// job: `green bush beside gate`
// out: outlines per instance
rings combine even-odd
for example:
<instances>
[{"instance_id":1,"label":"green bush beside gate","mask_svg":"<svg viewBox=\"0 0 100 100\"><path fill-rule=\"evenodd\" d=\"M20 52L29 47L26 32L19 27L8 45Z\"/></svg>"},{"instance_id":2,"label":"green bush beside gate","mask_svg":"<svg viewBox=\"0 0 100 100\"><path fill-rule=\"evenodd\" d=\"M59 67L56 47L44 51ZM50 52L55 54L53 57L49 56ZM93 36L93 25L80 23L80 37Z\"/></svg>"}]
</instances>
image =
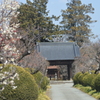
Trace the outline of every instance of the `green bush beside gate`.
<instances>
[{"instance_id":1,"label":"green bush beside gate","mask_svg":"<svg viewBox=\"0 0 100 100\"><path fill-rule=\"evenodd\" d=\"M100 81L99 78L98 78L100 74L88 73L89 72L83 73L80 72L78 73L75 75L74 75L73 79L74 85L79 84L83 85L84 86L90 86L94 89L96 85L99 86L97 85Z\"/></svg>"},{"instance_id":2,"label":"green bush beside gate","mask_svg":"<svg viewBox=\"0 0 100 100\"><path fill-rule=\"evenodd\" d=\"M4 97L4 100L37 100L40 94L40 90L43 89L41 90L46 90L47 86L49 83L48 79L40 72L37 73L33 75L32 74L31 75L29 71L19 66L8 64L10 65L6 65L0 73L0 74L6 72L10 72L13 68L18 75L19 75L17 80L17 78L14 79L14 86L17 86L17 88L13 89L11 84L6 85L6 86L3 91L0 91L1 95L0 93L0 100L3 100ZM2 84L0 84L0 87L2 87ZM9 79L10 81L10 78Z\"/></svg>"},{"instance_id":3,"label":"green bush beside gate","mask_svg":"<svg viewBox=\"0 0 100 100\"><path fill-rule=\"evenodd\" d=\"M12 68L10 67L14 68L13 67L15 68L15 72L18 73L19 77L19 81L18 79L16 79L14 81L15 84L13 85L18 87L15 89L12 88L10 84L5 87L5 88L1 93L2 97L6 98L6 100L36 100L38 97L38 87L35 81L33 76L28 72L22 68L18 66L12 65L6 65L8 66L4 67L3 71L8 71Z\"/></svg>"}]
</instances>

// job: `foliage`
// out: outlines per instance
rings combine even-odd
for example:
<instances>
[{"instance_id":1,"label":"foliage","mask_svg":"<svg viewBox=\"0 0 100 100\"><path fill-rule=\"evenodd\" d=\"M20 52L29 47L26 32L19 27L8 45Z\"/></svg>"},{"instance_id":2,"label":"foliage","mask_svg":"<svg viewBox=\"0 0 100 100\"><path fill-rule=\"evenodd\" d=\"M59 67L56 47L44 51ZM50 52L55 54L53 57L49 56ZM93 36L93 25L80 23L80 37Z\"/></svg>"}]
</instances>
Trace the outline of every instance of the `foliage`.
<instances>
[{"instance_id":1,"label":"foliage","mask_svg":"<svg viewBox=\"0 0 100 100\"><path fill-rule=\"evenodd\" d=\"M63 25L62 27L65 32L65 33L69 35L69 40L77 42L79 46L83 46L81 45L85 42L88 42L89 37L93 35L89 33L91 33L90 26L91 22L92 23L96 21L93 21L89 14L90 13L92 13L93 15L94 7L93 9L92 4L87 4L89 5L82 4L81 0L69 0L71 1L66 4L67 5L67 9L66 10L62 10L62 19L61 24Z\"/></svg>"},{"instance_id":2,"label":"foliage","mask_svg":"<svg viewBox=\"0 0 100 100\"><path fill-rule=\"evenodd\" d=\"M76 84L74 87L86 93L87 93L93 97L97 99L100 99L100 92L95 91L97 90L92 90L92 88L88 86L87 88L87 86L83 86L79 84Z\"/></svg>"},{"instance_id":3,"label":"foliage","mask_svg":"<svg viewBox=\"0 0 100 100\"><path fill-rule=\"evenodd\" d=\"M94 80L95 89L100 92L100 74L98 74Z\"/></svg>"},{"instance_id":4,"label":"foliage","mask_svg":"<svg viewBox=\"0 0 100 100\"><path fill-rule=\"evenodd\" d=\"M74 87L80 89L82 87L84 87L80 84L76 84L75 86L74 84Z\"/></svg>"},{"instance_id":5,"label":"foliage","mask_svg":"<svg viewBox=\"0 0 100 100\"><path fill-rule=\"evenodd\" d=\"M41 93L38 98L37 100L50 100L50 99L45 93Z\"/></svg>"},{"instance_id":6,"label":"foliage","mask_svg":"<svg viewBox=\"0 0 100 100\"><path fill-rule=\"evenodd\" d=\"M92 90L91 87L88 86L84 87L84 86L80 84L77 84L73 87L75 87L86 93L88 93Z\"/></svg>"},{"instance_id":7,"label":"foliage","mask_svg":"<svg viewBox=\"0 0 100 100\"><path fill-rule=\"evenodd\" d=\"M97 89L95 90L100 92L100 74L89 73L87 72L83 74L80 72L81 73L76 73L78 74L74 75L73 82L74 80L74 85L80 84L84 86L89 86L93 89ZM92 70L92 72L93 72L93 71Z\"/></svg>"},{"instance_id":8,"label":"foliage","mask_svg":"<svg viewBox=\"0 0 100 100\"><path fill-rule=\"evenodd\" d=\"M85 72L84 74L80 72L79 72L75 74L73 78L74 84L74 85L77 84L82 84L83 85L84 84L83 79L86 75L87 77L88 72Z\"/></svg>"},{"instance_id":9,"label":"foliage","mask_svg":"<svg viewBox=\"0 0 100 100\"><path fill-rule=\"evenodd\" d=\"M56 31L56 30L58 26L57 27L54 23L53 25L52 17L54 20L55 16L51 17L48 17L49 10L48 12L47 10L47 6L48 0L38 0L40 1L35 0L31 1L32 0L27 0L26 4L23 4L23 2L18 10L20 13L18 17L20 23L20 27L22 31L23 30L25 35L25 33L31 34L34 39L34 41L44 41L48 36L53 34L54 30Z\"/></svg>"},{"instance_id":10,"label":"foliage","mask_svg":"<svg viewBox=\"0 0 100 100\"><path fill-rule=\"evenodd\" d=\"M89 74L89 73L83 77L83 85L86 86L91 86L91 84L95 76L95 74Z\"/></svg>"},{"instance_id":11,"label":"foliage","mask_svg":"<svg viewBox=\"0 0 100 100\"><path fill-rule=\"evenodd\" d=\"M41 78L41 88L44 90L48 89L47 88L48 83L49 85L49 81L47 77L45 75L42 80Z\"/></svg>"},{"instance_id":12,"label":"foliage","mask_svg":"<svg viewBox=\"0 0 100 100\"><path fill-rule=\"evenodd\" d=\"M13 89L10 84L6 86L4 90L1 92L1 96L5 97L6 99L7 100L36 100L38 96L38 87L35 81L33 76L28 72L26 71L22 68L18 66L12 65L8 65L1 71L9 71L9 69L10 67L15 68L16 68L16 72L18 73L19 77L19 79L16 79L15 77L14 82L14 86L16 86L18 87Z\"/></svg>"},{"instance_id":13,"label":"foliage","mask_svg":"<svg viewBox=\"0 0 100 100\"><path fill-rule=\"evenodd\" d=\"M93 90L89 92L89 95L94 95L92 94L96 93L96 90Z\"/></svg>"},{"instance_id":14,"label":"foliage","mask_svg":"<svg viewBox=\"0 0 100 100\"><path fill-rule=\"evenodd\" d=\"M98 74L94 74L94 78L92 80L91 85L92 89L95 89L95 79L97 75Z\"/></svg>"},{"instance_id":15,"label":"foliage","mask_svg":"<svg viewBox=\"0 0 100 100\"><path fill-rule=\"evenodd\" d=\"M81 90L86 93L89 93L91 91L91 87L87 86L88 87L84 87L79 90Z\"/></svg>"},{"instance_id":16,"label":"foliage","mask_svg":"<svg viewBox=\"0 0 100 100\"><path fill-rule=\"evenodd\" d=\"M82 73L78 76L79 84L83 84L83 79L85 75L85 74Z\"/></svg>"},{"instance_id":17,"label":"foliage","mask_svg":"<svg viewBox=\"0 0 100 100\"><path fill-rule=\"evenodd\" d=\"M100 98L100 92L97 92L92 95L92 96L97 99L99 100Z\"/></svg>"},{"instance_id":18,"label":"foliage","mask_svg":"<svg viewBox=\"0 0 100 100\"><path fill-rule=\"evenodd\" d=\"M83 73L80 72L76 74L75 74L73 78L74 85L77 84L79 84L79 75Z\"/></svg>"},{"instance_id":19,"label":"foliage","mask_svg":"<svg viewBox=\"0 0 100 100\"><path fill-rule=\"evenodd\" d=\"M0 94L2 90L3 91L4 90L6 86L10 85L12 88L12 89L16 89L18 87L16 86L15 85L15 81L14 83L15 78L17 80L19 80L19 75L16 71L16 68L12 67L13 66L10 67L6 70L4 70L6 65L0 64Z\"/></svg>"},{"instance_id":20,"label":"foliage","mask_svg":"<svg viewBox=\"0 0 100 100\"><path fill-rule=\"evenodd\" d=\"M41 92L41 90L44 91L46 90L49 83L49 81L47 77L43 75L40 71L34 74L31 72L34 72L34 69L32 68L24 68L29 72L31 73L29 74L32 74L40 90Z\"/></svg>"},{"instance_id":21,"label":"foliage","mask_svg":"<svg viewBox=\"0 0 100 100\"><path fill-rule=\"evenodd\" d=\"M48 0L44 0L36 1L38 0L33 0L33 2L29 0L26 0L26 4L24 4L22 3L19 9L20 13L18 17L20 22L21 22L21 25L20 26L24 28L30 27L30 28L35 26L37 29L40 28L44 28L45 23L46 24L45 20L47 19L44 17L48 15L48 12L45 10L47 10L47 6Z\"/></svg>"}]
</instances>

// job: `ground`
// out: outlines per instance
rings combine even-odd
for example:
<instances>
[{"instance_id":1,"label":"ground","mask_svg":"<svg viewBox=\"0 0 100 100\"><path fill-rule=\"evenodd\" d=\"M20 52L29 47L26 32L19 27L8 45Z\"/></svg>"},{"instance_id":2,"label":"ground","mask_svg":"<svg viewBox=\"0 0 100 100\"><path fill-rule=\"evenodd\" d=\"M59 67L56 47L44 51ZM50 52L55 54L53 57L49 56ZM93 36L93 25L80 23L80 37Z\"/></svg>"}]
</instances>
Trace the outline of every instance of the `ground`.
<instances>
[{"instance_id":1,"label":"ground","mask_svg":"<svg viewBox=\"0 0 100 100\"><path fill-rule=\"evenodd\" d=\"M81 91L73 87L73 82L71 81L58 81L60 82L56 81L52 81L50 82L51 84L50 83L51 88L47 91L47 94L50 98L52 100L96 100L96 99L92 97L85 93L84 93Z\"/></svg>"}]
</instances>

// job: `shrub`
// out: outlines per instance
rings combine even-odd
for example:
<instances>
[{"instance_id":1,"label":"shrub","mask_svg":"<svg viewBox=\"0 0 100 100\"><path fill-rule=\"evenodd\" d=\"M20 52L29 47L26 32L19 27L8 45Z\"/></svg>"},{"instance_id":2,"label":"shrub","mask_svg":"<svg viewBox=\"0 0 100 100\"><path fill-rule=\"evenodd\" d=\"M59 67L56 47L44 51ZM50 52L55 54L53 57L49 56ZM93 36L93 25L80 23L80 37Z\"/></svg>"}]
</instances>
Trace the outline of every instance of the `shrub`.
<instances>
[{"instance_id":1,"label":"shrub","mask_svg":"<svg viewBox=\"0 0 100 100\"><path fill-rule=\"evenodd\" d=\"M77 84L73 86L77 88L80 89L83 87L81 84Z\"/></svg>"},{"instance_id":2,"label":"shrub","mask_svg":"<svg viewBox=\"0 0 100 100\"><path fill-rule=\"evenodd\" d=\"M40 89L45 90L47 89L47 85L49 84L49 81L47 77L45 76L39 71L40 72L38 72L34 74L33 75L36 82ZM34 70L33 68L25 68L29 73L31 69L31 71L35 71Z\"/></svg>"},{"instance_id":3,"label":"shrub","mask_svg":"<svg viewBox=\"0 0 100 100\"><path fill-rule=\"evenodd\" d=\"M73 78L74 85L77 84L79 84L79 75L83 73L80 72L76 74L75 74Z\"/></svg>"},{"instance_id":4,"label":"shrub","mask_svg":"<svg viewBox=\"0 0 100 100\"><path fill-rule=\"evenodd\" d=\"M92 90L87 94L92 95L96 93L96 90Z\"/></svg>"},{"instance_id":5,"label":"shrub","mask_svg":"<svg viewBox=\"0 0 100 100\"><path fill-rule=\"evenodd\" d=\"M5 71L9 71L9 69L14 68L12 67L16 68L16 71L19 75L19 80L17 79L14 80L15 84L14 85L18 87L15 89L12 88L10 84L5 87L5 88L1 93L1 95L5 97L6 99L7 100L36 100L38 97L38 87L35 81L33 76L28 72L25 70L24 69L24 68L18 66L12 65L8 65L2 70Z\"/></svg>"},{"instance_id":6,"label":"shrub","mask_svg":"<svg viewBox=\"0 0 100 100\"><path fill-rule=\"evenodd\" d=\"M79 84L82 84L83 86L83 80L84 74L82 73L78 76Z\"/></svg>"},{"instance_id":7,"label":"shrub","mask_svg":"<svg viewBox=\"0 0 100 100\"><path fill-rule=\"evenodd\" d=\"M36 81L36 82L38 85L42 90L46 90L47 88L48 83L49 85L49 81L47 77L45 76L40 72L39 72L35 74L33 74L33 75Z\"/></svg>"},{"instance_id":8,"label":"shrub","mask_svg":"<svg viewBox=\"0 0 100 100\"><path fill-rule=\"evenodd\" d=\"M93 74L93 78L91 84L92 89L95 89L95 79L97 75L98 74Z\"/></svg>"},{"instance_id":9,"label":"shrub","mask_svg":"<svg viewBox=\"0 0 100 100\"><path fill-rule=\"evenodd\" d=\"M100 100L100 92L97 92L92 95L92 96L97 99Z\"/></svg>"},{"instance_id":10,"label":"shrub","mask_svg":"<svg viewBox=\"0 0 100 100\"><path fill-rule=\"evenodd\" d=\"M83 85L86 86L91 86L92 84L91 85L93 78L94 80L94 74L89 74L89 73L83 77Z\"/></svg>"},{"instance_id":11,"label":"shrub","mask_svg":"<svg viewBox=\"0 0 100 100\"><path fill-rule=\"evenodd\" d=\"M86 87L80 84L77 84L73 86L80 90L86 93L88 93L92 90L90 86L86 86Z\"/></svg>"},{"instance_id":12,"label":"shrub","mask_svg":"<svg viewBox=\"0 0 100 100\"><path fill-rule=\"evenodd\" d=\"M87 86L88 87L82 87L80 90L86 93L88 93L92 90L91 87Z\"/></svg>"},{"instance_id":13,"label":"shrub","mask_svg":"<svg viewBox=\"0 0 100 100\"><path fill-rule=\"evenodd\" d=\"M42 80L40 81L42 81L41 84L41 88L44 90L48 89L47 88L48 83L49 85L49 81L47 77L45 75Z\"/></svg>"},{"instance_id":14,"label":"shrub","mask_svg":"<svg viewBox=\"0 0 100 100\"><path fill-rule=\"evenodd\" d=\"M100 92L100 74L98 74L94 80L94 86L96 90Z\"/></svg>"}]
</instances>

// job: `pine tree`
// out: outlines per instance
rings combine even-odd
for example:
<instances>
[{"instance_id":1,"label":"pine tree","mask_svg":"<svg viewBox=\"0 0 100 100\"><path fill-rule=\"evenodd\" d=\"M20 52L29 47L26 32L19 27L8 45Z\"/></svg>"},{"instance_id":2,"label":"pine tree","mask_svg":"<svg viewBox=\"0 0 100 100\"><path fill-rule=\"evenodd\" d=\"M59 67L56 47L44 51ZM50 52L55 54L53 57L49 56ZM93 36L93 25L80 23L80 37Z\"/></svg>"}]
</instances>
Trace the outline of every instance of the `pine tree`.
<instances>
[{"instance_id":1,"label":"pine tree","mask_svg":"<svg viewBox=\"0 0 100 100\"><path fill-rule=\"evenodd\" d=\"M67 5L67 9L66 10L62 10L62 21L60 22L62 25L62 27L65 32L65 33L69 35L69 40L79 43L78 44L80 47L84 41L85 42L89 40L89 37L93 35L94 34L91 34L90 24L94 22L90 16L89 17L89 13L92 13L93 14L94 9L91 4L85 5L86 4L82 4L81 0L72 0L65 5Z\"/></svg>"},{"instance_id":2,"label":"pine tree","mask_svg":"<svg viewBox=\"0 0 100 100\"><path fill-rule=\"evenodd\" d=\"M54 31L55 25L54 25L51 17L48 17L49 10L48 12L47 10L47 6L48 0L33 0L33 2L32 2L29 0L27 0L27 3L25 4L21 4L19 11L20 13L18 18L21 24L20 23L20 28L25 29L23 30L28 31L28 33L34 34L34 37L36 37L36 40L41 41L45 38L52 34Z\"/></svg>"}]
</instances>

